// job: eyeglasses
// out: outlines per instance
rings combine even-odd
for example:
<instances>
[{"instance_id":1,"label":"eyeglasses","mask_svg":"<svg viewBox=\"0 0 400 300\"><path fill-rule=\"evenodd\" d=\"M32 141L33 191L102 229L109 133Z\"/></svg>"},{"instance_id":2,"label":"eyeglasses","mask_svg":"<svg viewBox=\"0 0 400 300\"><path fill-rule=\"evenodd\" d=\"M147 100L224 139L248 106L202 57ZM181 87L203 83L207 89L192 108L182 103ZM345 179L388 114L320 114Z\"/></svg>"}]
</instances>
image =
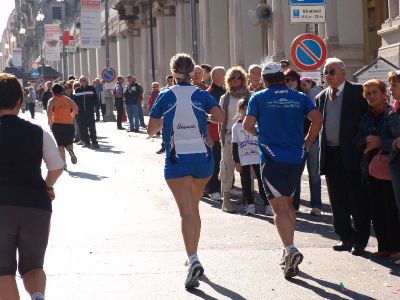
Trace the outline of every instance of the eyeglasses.
<instances>
[{"instance_id":1,"label":"eyeglasses","mask_svg":"<svg viewBox=\"0 0 400 300\"><path fill-rule=\"evenodd\" d=\"M336 73L336 69L333 69L329 70L325 70L324 73L325 76L329 75L332 76L336 75L337 71Z\"/></svg>"},{"instance_id":2,"label":"eyeglasses","mask_svg":"<svg viewBox=\"0 0 400 300\"><path fill-rule=\"evenodd\" d=\"M242 77L239 75L232 77L231 80L242 80Z\"/></svg>"},{"instance_id":3,"label":"eyeglasses","mask_svg":"<svg viewBox=\"0 0 400 300\"><path fill-rule=\"evenodd\" d=\"M297 79L293 78L286 78L285 81L286 83L289 82L297 81Z\"/></svg>"}]
</instances>

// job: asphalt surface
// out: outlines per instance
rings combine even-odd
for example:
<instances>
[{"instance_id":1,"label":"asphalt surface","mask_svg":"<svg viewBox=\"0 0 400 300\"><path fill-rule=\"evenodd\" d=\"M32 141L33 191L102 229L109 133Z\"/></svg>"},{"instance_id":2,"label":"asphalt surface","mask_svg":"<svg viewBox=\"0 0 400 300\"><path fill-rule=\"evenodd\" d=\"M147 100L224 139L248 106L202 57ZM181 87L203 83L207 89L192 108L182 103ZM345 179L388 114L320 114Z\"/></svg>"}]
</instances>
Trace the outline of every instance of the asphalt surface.
<instances>
[{"instance_id":1,"label":"asphalt surface","mask_svg":"<svg viewBox=\"0 0 400 300\"><path fill-rule=\"evenodd\" d=\"M257 206L258 215L251 217L221 213L220 204L204 198L200 205L202 220L202 233L198 254L205 269L205 274L198 289L190 293L185 290L183 285L186 275L185 261L186 257L180 231L180 219L176 205L163 177L163 155L154 154L160 147L160 138L148 139L143 129L141 133L130 133L116 130L116 124L99 122L97 128L101 149L93 150L76 146L77 165L68 164L68 171L63 174L55 186L56 198L54 202L50 239L45 262L45 270L48 276L46 299L104 300L109 299L125 300L132 299L400 299L400 267L382 259L374 259L368 254L365 258L353 256L349 253L334 252L331 247L338 240L331 225L332 219L328 203L325 182L323 188L324 214L318 218L308 215L309 200L304 200L298 219L295 243L305 256L300 274L290 281L284 279L279 264L282 247L272 219L264 215L262 205ZM305 173L302 185L302 199L309 199L307 177ZM35 122L47 127L44 114L37 113ZM371 236L368 252L377 251L376 239ZM23 291L20 299L30 299ZM18 283L22 291L22 284L19 278ZM28 114L22 114L28 119Z\"/></svg>"}]
</instances>

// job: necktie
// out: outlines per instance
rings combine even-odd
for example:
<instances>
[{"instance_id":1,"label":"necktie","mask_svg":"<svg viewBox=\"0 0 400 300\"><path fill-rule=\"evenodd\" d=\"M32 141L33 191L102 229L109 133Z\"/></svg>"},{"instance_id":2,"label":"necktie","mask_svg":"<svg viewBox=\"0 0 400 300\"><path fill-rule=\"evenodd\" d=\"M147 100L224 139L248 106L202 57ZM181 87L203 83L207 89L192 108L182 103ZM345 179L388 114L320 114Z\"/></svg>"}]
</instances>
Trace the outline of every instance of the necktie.
<instances>
[{"instance_id":1,"label":"necktie","mask_svg":"<svg viewBox=\"0 0 400 300\"><path fill-rule=\"evenodd\" d=\"M338 89L336 88L332 88L332 93L331 97L333 101L336 100L337 96Z\"/></svg>"}]
</instances>

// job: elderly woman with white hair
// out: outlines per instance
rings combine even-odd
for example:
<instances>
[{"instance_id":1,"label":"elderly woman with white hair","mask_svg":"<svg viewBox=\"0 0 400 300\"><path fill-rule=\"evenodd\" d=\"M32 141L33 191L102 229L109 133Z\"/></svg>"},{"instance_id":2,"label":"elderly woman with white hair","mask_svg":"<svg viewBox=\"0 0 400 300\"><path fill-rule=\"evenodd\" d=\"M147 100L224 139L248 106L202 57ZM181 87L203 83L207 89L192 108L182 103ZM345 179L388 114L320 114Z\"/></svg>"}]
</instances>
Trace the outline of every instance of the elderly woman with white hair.
<instances>
[{"instance_id":1,"label":"elderly woman with white hair","mask_svg":"<svg viewBox=\"0 0 400 300\"><path fill-rule=\"evenodd\" d=\"M261 77L262 70L261 66L260 66L256 64L253 64L249 66L248 71L248 82L249 80L248 89L252 92L257 92L263 90L265 87L263 81Z\"/></svg>"}]
</instances>

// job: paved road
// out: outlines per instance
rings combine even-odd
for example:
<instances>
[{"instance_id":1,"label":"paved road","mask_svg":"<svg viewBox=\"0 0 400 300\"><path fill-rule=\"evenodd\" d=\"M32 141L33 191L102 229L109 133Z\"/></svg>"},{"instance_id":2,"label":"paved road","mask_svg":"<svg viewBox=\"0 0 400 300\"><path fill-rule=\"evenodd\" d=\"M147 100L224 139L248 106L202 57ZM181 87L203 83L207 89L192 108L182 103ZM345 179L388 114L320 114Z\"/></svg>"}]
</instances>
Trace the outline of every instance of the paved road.
<instances>
[{"instance_id":1,"label":"paved road","mask_svg":"<svg viewBox=\"0 0 400 300\"><path fill-rule=\"evenodd\" d=\"M261 214L251 217L221 213L220 204L206 199L201 203L202 225L202 235L199 250L199 257L205 268L205 275L198 290L192 293L186 292L183 285L186 274L184 263L186 258L180 232L178 210L163 178L163 157L155 154L161 144L159 139L146 139L146 134L117 131L115 123L96 123L101 147L98 151L77 147L78 165L69 165L69 171L62 176L57 184L50 238L45 267L48 277L47 299L103 300L108 299L126 300L135 299L400 299L400 268L382 260L355 257L348 253L336 253L330 248L337 240L332 228L325 186L323 192L326 214L320 217L310 217L304 208L299 216L295 243L305 256L299 276L290 281L284 280L279 265L281 245L271 218ZM376 239L371 237L369 251L376 251ZM308 184L303 180L303 198L307 199ZM45 125L44 114L37 114L38 122ZM342 282L347 290L343 290L338 286ZM21 299L28 299L25 294Z\"/></svg>"}]
</instances>

